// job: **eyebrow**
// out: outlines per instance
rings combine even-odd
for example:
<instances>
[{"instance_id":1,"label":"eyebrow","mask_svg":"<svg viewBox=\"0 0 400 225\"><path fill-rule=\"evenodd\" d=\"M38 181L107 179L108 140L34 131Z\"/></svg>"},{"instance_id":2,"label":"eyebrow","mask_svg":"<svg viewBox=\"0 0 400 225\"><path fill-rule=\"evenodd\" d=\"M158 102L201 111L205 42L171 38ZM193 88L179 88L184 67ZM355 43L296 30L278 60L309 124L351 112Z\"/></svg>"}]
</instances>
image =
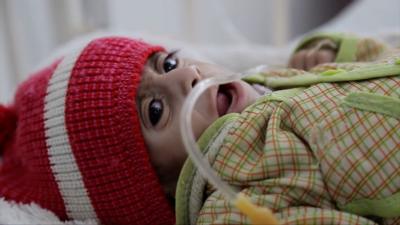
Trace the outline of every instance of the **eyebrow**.
<instances>
[{"instance_id":1,"label":"eyebrow","mask_svg":"<svg viewBox=\"0 0 400 225\"><path fill-rule=\"evenodd\" d=\"M167 58L172 57L170 56L174 56L181 50L179 49L175 49L170 51L169 51L166 57Z\"/></svg>"},{"instance_id":2,"label":"eyebrow","mask_svg":"<svg viewBox=\"0 0 400 225\"><path fill-rule=\"evenodd\" d=\"M143 114L142 109L142 104L144 96L141 96L137 95L136 98L136 109L138 112L140 120L144 122Z\"/></svg>"},{"instance_id":3,"label":"eyebrow","mask_svg":"<svg viewBox=\"0 0 400 225\"><path fill-rule=\"evenodd\" d=\"M157 65L158 59L161 55L164 52L158 52L154 53L154 54L150 56L149 61L150 59L148 66L149 64L149 66L153 71L157 72Z\"/></svg>"}]
</instances>

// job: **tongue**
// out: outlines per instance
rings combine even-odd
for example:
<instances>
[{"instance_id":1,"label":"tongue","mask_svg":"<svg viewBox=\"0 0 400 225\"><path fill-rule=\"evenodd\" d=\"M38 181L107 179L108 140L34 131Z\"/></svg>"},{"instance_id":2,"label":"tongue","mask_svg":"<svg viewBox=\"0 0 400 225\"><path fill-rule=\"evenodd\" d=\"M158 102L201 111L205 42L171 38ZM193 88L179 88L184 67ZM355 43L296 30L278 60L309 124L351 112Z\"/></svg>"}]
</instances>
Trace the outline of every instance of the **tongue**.
<instances>
[{"instance_id":1,"label":"tongue","mask_svg":"<svg viewBox=\"0 0 400 225\"><path fill-rule=\"evenodd\" d=\"M219 116L225 115L228 110L229 106L229 98L223 93L219 92L217 96L217 108Z\"/></svg>"}]
</instances>

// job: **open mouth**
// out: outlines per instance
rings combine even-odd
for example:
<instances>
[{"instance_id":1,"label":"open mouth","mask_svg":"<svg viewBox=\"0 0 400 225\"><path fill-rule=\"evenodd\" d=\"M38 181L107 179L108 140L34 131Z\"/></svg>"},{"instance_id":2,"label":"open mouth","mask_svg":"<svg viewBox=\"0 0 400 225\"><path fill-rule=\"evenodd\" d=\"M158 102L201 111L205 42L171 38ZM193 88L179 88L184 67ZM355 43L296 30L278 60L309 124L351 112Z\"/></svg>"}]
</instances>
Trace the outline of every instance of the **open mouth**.
<instances>
[{"instance_id":1,"label":"open mouth","mask_svg":"<svg viewBox=\"0 0 400 225\"><path fill-rule=\"evenodd\" d=\"M229 84L220 85L218 88L217 97L217 107L218 115L221 116L226 115L232 103L233 97L233 87L231 83L227 83Z\"/></svg>"}]
</instances>

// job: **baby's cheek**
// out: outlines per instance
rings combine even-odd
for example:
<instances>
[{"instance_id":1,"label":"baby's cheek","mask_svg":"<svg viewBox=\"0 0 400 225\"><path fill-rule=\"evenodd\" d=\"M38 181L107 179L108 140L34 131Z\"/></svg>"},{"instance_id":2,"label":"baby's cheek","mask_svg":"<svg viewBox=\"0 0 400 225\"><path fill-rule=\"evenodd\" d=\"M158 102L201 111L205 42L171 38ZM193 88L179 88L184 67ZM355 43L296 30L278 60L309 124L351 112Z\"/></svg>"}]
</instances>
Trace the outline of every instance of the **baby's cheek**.
<instances>
[{"instance_id":1,"label":"baby's cheek","mask_svg":"<svg viewBox=\"0 0 400 225\"><path fill-rule=\"evenodd\" d=\"M267 87L263 86L264 85L254 84L252 85L245 83L245 90L247 97L247 101L245 107L246 107L254 103L257 99L263 95L267 94L272 92L272 90Z\"/></svg>"},{"instance_id":2,"label":"baby's cheek","mask_svg":"<svg viewBox=\"0 0 400 225\"><path fill-rule=\"evenodd\" d=\"M218 117L214 116L211 114L205 114L194 111L192 117L192 123L193 133L195 137L196 140L198 140L202 134Z\"/></svg>"}]
</instances>

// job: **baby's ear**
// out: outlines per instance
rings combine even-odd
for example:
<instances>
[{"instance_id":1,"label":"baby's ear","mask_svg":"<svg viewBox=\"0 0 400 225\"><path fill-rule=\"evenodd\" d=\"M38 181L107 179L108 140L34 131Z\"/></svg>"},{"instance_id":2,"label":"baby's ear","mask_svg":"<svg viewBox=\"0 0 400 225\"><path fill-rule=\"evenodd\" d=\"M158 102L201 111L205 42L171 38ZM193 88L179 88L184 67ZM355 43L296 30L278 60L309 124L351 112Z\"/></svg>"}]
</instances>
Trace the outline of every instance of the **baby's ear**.
<instances>
[{"instance_id":1,"label":"baby's ear","mask_svg":"<svg viewBox=\"0 0 400 225\"><path fill-rule=\"evenodd\" d=\"M12 107L7 107L3 105L0 104L0 157L2 153L6 144L11 138L16 128L17 124L17 115L14 108Z\"/></svg>"}]
</instances>

